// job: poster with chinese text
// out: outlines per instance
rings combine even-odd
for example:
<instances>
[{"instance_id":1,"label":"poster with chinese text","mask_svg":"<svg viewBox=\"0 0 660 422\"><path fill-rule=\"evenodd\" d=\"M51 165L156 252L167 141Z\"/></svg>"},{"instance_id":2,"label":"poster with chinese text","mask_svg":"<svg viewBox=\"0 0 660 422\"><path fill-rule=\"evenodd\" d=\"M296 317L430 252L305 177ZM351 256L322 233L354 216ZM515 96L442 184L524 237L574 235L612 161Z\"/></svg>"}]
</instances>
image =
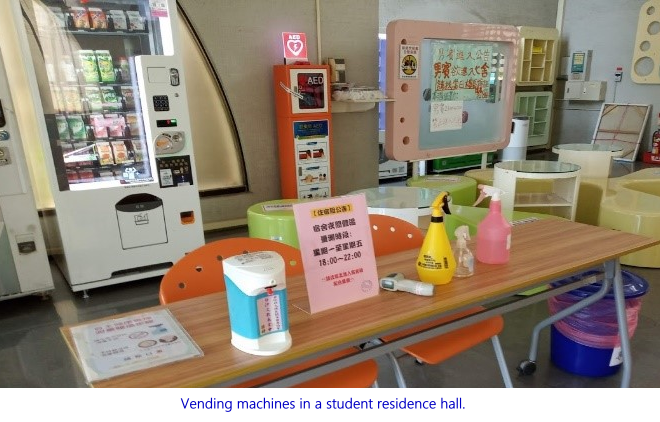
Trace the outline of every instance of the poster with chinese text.
<instances>
[{"instance_id":1,"label":"poster with chinese text","mask_svg":"<svg viewBox=\"0 0 660 422\"><path fill-rule=\"evenodd\" d=\"M329 197L331 190L331 182L329 138L329 120L307 120L303 121L293 121L294 138L296 153L297 190L299 199L317 199Z\"/></svg>"},{"instance_id":2,"label":"poster with chinese text","mask_svg":"<svg viewBox=\"0 0 660 422\"><path fill-rule=\"evenodd\" d=\"M365 196L360 194L294 204L293 209L305 273L309 304L294 304L307 312L314 313L374 296L378 294L378 277Z\"/></svg>"},{"instance_id":3,"label":"poster with chinese text","mask_svg":"<svg viewBox=\"0 0 660 422\"><path fill-rule=\"evenodd\" d=\"M433 42L432 47L433 72L431 92L432 91L431 101L465 101L482 99L488 99L490 94L490 81L492 71L491 66L493 59L492 44L466 43Z\"/></svg>"}]
</instances>

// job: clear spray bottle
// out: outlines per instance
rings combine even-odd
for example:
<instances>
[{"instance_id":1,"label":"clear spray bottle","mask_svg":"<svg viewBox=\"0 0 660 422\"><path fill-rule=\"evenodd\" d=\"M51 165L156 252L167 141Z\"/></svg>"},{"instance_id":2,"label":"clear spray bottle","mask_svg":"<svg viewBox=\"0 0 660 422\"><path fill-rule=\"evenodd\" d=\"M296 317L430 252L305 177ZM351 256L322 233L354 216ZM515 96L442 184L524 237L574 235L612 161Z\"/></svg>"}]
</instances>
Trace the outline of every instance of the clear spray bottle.
<instances>
[{"instance_id":1,"label":"clear spray bottle","mask_svg":"<svg viewBox=\"0 0 660 422\"><path fill-rule=\"evenodd\" d=\"M455 230L456 241L456 245L453 253L457 263L454 275L457 277L468 277L474 275L474 256L467 246L467 242L470 238L468 226L462 225Z\"/></svg>"}]
</instances>

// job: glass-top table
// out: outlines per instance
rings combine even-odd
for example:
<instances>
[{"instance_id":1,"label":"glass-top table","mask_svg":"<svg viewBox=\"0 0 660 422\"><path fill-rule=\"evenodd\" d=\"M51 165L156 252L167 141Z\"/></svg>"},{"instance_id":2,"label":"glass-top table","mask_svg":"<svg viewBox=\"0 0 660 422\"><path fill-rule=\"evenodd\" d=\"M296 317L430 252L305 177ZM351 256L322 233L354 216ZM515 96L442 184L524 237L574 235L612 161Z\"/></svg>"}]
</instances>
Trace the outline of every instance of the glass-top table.
<instances>
[{"instance_id":1,"label":"glass-top table","mask_svg":"<svg viewBox=\"0 0 660 422\"><path fill-rule=\"evenodd\" d=\"M604 143L594 143L590 144L576 143L565 144L557 145L552 148L553 152L558 154L558 161L563 162L576 164L581 167L581 177L598 178L607 178L610 174L612 160L617 157L621 157L624 152L623 147Z\"/></svg>"},{"instance_id":2,"label":"glass-top table","mask_svg":"<svg viewBox=\"0 0 660 422\"><path fill-rule=\"evenodd\" d=\"M505 161L495 164L495 168L525 173L565 173L578 171L581 167L575 164L557 161L531 160L523 160L521 161Z\"/></svg>"},{"instance_id":3,"label":"glass-top table","mask_svg":"<svg viewBox=\"0 0 660 422\"><path fill-rule=\"evenodd\" d=\"M580 143L571 143L569 144L563 144L557 145L553 147L553 152L566 151L572 151L605 152L611 153L614 155L623 151L622 147L614 145L609 145L601 143L586 144Z\"/></svg>"},{"instance_id":4,"label":"glass-top table","mask_svg":"<svg viewBox=\"0 0 660 422\"><path fill-rule=\"evenodd\" d=\"M575 216L581 171L581 166L576 164L557 161L527 160L520 161L506 161L495 164L493 185L504 192L501 196L501 205L503 214L511 220L514 208L519 209L524 208L529 211L551 214L572 220L574 220ZM517 192L517 183L518 179L527 179L548 180L551 184L551 190L540 192Z\"/></svg>"},{"instance_id":5,"label":"glass-top table","mask_svg":"<svg viewBox=\"0 0 660 422\"><path fill-rule=\"evenodd\" d=\"M403 219L417 226L422 226L425 224L418 218L431 214L431 205L436 198L442 191L437 189L418 187L399 186L385 187L380 187L368 188L350 192L350 194L356 194L363 193L365 196L369 213L374 213L388 215Z\"/></svg>"}]
</instances>

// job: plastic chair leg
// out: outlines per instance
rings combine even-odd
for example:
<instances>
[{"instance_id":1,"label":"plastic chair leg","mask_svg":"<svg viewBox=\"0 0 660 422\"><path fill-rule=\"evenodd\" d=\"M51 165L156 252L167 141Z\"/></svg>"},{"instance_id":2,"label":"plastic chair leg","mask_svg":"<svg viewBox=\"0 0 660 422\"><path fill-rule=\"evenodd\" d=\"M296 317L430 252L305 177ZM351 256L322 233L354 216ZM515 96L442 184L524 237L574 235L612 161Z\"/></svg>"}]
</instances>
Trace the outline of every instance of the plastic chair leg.
<instances>
[{"instance_id":1,"label":"plastic chair leg","mask_svg":"<svg viewBox=\"0 0 660 422\"><path fill-rule=\"evenodd\" d=\"M504 383L506 388L511 388L513 387L509 372L506 363L499 339L497 335L496 335L492 337L491 336L491 340L493 347L498 363Z\"/></svg>"}]
</instances>

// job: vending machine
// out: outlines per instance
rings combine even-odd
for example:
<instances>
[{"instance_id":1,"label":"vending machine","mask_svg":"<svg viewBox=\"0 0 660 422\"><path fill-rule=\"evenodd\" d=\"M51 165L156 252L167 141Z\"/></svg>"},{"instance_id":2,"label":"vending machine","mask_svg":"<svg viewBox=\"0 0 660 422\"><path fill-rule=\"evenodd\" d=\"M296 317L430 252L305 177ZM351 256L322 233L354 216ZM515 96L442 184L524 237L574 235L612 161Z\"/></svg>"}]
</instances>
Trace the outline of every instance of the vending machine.
<instances>
[{"instance_id":1,"label":"vending machine","mask_svg":"<svg viewBox=\"0 0 660 422\"><path fill-rule=\"evenodd\" d=\"M330 90L328 77L329 67L324 65L275 65L274 76L278 137L278 150L280 162L282 197L288 199L300 199L323 198L333 196L334 184L332 175L333 161L331 131Z\"/></svg>"},{"instance_id":2,"label":"vending machine","mask_svg":"<svg viewBox=\"0 0 660 422\"><path fill-rule=\"evenodd\" d=\"M62 250L54 257L74 292L162 274L186 253L202 245L204 241L186 94L178 36L175 0L22 0L13 2L12 15L18 31L19 49L30 58L24 66L41 136Z\"/></svg>"},{"instance_id":3,"label":"vending machine","mask_svg":"<svg viewBox=\"0 0 660 422\"><path fill-rule=\"evenodd\" d=\"M54 289L53 281L42 231L32 191L12 100L6 76L4 62L0 54L0 300L33 294L45 294Z\"/></svg>"}]
</instances>

